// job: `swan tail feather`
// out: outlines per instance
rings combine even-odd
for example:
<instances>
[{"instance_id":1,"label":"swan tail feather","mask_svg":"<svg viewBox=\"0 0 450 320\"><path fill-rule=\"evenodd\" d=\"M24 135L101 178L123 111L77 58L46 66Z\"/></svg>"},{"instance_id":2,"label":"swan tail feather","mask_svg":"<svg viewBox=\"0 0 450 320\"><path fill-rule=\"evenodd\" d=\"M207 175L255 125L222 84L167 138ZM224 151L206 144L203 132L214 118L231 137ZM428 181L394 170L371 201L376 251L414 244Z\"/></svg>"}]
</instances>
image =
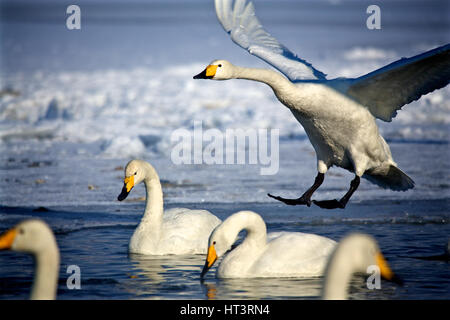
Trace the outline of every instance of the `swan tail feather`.
<instances>
[{"instance_id":1,"label":"swan tail feather","mask_svg":"<svg viewBox=\"0 0 450 320\"><path fill-rule=\"evenodd\" d=\"M396 191L405 191L414 188L415 182L411 178L398 168L394 165L390 165L382 168L377 168L366 172L362 177L381 187L386 189L390 189Z\"/></svg>"}]
</instances>

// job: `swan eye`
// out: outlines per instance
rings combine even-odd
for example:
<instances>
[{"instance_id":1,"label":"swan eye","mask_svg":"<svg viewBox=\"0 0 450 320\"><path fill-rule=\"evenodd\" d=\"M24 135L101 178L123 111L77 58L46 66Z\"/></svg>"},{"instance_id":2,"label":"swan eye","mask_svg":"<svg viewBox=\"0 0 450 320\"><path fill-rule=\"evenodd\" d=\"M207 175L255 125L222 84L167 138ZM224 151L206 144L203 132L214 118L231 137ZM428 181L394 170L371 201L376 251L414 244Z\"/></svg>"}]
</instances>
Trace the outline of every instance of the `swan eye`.
<instances>
[{"instance_id":1,"label":"swan eye","mask_svg":"<svg viewBox=\"0 0 450 320\"><path fill-rule=\"evenodd\" d=\"M213 245L217 244L216 243L216 241L213 241Z\"/></svg>"},{"instance_id":2,"label":"swan eye","mask_svg":"<svg viewBox=\"0 0 450 320\"><path fill-rule=\"evenodd\" d=\"M134 175L137 175L137 172L135 172Z\"/></svg>"},{"instance_id":3,"label":"swan eye","mask_svg":"<svg viewBox=\"0 0 450 320\"><path fill-rule=\"evenodd\" d=\"M219 64L218 67L222 67L222 64Z\"/></svg>"},{"instance_id":4,"label":"swan eye","mask_svg":"<svg viewBox=\"0 0 450 320\"><path fill-rule=\"evenodd\" d=\"M24 229L20 228L19 230L19 234L24 234L25 233Z\"/></svg>"}]
</instances>

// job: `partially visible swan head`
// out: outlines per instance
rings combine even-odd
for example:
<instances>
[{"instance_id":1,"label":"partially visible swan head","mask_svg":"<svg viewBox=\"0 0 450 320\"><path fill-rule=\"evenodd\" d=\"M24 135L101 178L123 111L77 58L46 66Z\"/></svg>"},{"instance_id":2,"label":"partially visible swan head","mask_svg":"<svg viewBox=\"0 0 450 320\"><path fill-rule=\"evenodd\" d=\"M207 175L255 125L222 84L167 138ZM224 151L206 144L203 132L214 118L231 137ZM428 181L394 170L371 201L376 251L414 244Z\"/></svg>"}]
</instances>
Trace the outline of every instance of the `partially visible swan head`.
<instances>
[{"instance_id":1,"label":"partially visible swan head","mask_svg":"<svg viewBox=\"0 0 450 320\"><path fill-rule=\"evenodd\" d=\"M323 295L324 299L345 299L347 294L347 287L352 275L356 273L367 274L369 267L377 267L379 271L379 275L384 279L401 284L402 280L393 273L385 259L375 239L369 235L356 233L347 236L340 241L335 250L330 256L325 271L325 279L323 291Z\"/></svg>"},{"instance_id":2,"label":"partially visible swan head","mask_svg":"<svg viewBox=\"0 0 450 320\"><path fill-rule=\"evenodd\" d=\"M208 65L202 72L193 77L193 79L203 79L222 80L226 80L234 78L234 74L235 66L229 62L225 60L215 60Z\"/></svg>"},{"instance_id":3,"label":"partially visible swan head","mask_svg":"<svg viewBox=\"0 0 450 320\"><path fill-rule=\"evenodd\" d=\"M50 247L56 247L56 242L53 233L46 223L40 220L35 219L31 219L22 222L2 235L0 237L0 250L9 249L15 251L34 254L37 255L46 251Z\"/></svg>"},{"instance_id":4,"label":"partially visible swan head","mask_svg":"<svg viewBox=\"0 0 450 320\"><path fill-rule=\"evenodd\" d=\"M0 250L9 249L14 251L28 253L33 255L35 262L35 273L33 287L31 293L31 299L36 300L50 300L55 299L57 290L57 283L59 271L59 250L53 233L49 226L43 221L36 219L30 219L22 222L0 236Z\"/></svg>"},{"instance_id":5,"label":"partially visible swan head","mask_svg":"<svg viewBox=\"0 0 450 320\"><path fill-rule=\"evenodd\" d=\"M124 185L122 191L118 196L118 200L121 201L125 199L134 186L140 183L145 180L159 179L159 178L155 170L148 162L141 160L136 159L132 160L126 165L125 170Z\"/></svg>"},{"instance_id":6,"label":"partially visible swan head","mask_svg":"<svg viewBox=\"0 0 450 320\"><path fill-rule=\"evenodd\" d=\"M252 225L254 227L260 227L265 238L266 233L265 224L261 217L257 213L250 211L241 211L231 215L215 228L211 234L208 241L208 251L204 267L201 274L201 280L209 269L210 269L217 259L224 255L226 252L230 250L237 239L239 232L244 229L248 230L248 225Z\"/></svg>"},{"instance_id":7,"label":"partially visible swan head","mask_svg":"<svg viewBox=\"0 0 450 320\"><path fill-rule=\"evenodd\" d=\"M229 250L236 239L234 237L230 237L230 233L226 233L226 226L222 223L214 229L209 238L208 245L208 250L206 259L204 267L199 278L203 279L208 270L212 267L216 260L224 254Z\"/></svg>"}]
</instances>

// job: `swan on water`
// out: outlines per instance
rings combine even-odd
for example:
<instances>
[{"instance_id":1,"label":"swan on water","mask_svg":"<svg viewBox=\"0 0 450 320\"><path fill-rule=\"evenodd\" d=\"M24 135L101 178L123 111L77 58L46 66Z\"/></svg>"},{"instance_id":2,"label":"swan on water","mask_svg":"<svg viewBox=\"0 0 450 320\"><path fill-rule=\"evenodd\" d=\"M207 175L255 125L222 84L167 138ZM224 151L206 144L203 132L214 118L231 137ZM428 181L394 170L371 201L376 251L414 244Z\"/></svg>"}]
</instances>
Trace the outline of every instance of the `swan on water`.
<instances>
[{"instance_id":1,"label":"swan on water","mask_svg":"<svg viewBox=\"0 0 450 320\"><path fill-rule=\"evenodd\" d=\"M332 300L342 300L347 298L348 292L348 287L352 277L355 273L367 274L368 267L373 266L378 266L381 278L401 284L402 280L397 276L393 272L386 261L375 239L371 236L365 234L355 233L343 238L338 244L333 252L330 256L326 266L323 289L322 295L323 299Z\"/></svg>"},{"instance_id":2,"label":"swan on water","mask_svg":"<svg viewBox=\"0 0 450 320\"><path fill-rule=\"evenodd\" d=\"M317 70L309 63L299 58L264 30L255 13L253 3L243 0L224 0L215 0L216 14L223 27L235 43L270 64L280 72L268 69L246 68L236 66L225 60L215 60L193 79L210 79L214 80L245 79L265 83L271 87L279 101L289 109L304 128L316 152L318 173L312 186L297 199L289 199L278 196L267 195L288 205L310 205L314 203L320 207L329 209L344 208L359 185L361 176L380 187L398 191L405 191L414 187L414 181L398 168L392 157L389 146L380 134L375 119L391 122L399 109L424 95L437 89L445 87L450 82L450 43L410 58L404 58L358 78L340 78L327 80L325 74ZM332 166L342 167L356 174L347 193L339 200L312 201L311 197L324 181L325 172Z\"/></svg>"},{"instance_id":3,"label":"swan on water","mask_svg":"<svg viewBox=\"0 0 450 320\"><path fill-rule=\"evenodd\" d=\"M175 208L164 211L163 204L163 193L159 177L152 165L145 161L141 160L132 160L126 165L125 172L124 185L122 191L118 197L119 202L124 200L135 185L144 182L146 193L146 201L144 214L138 226L131 237L129 245L129 252L133 253L154 255L177 254L204 254L207 250L208 236L221 220L206 210L192 210L184 208Z\"/></svg>"},{"instance_id":4,"label":"swan on water","mask_svg":"<svg viewBox=\"0 0 450 320\"><path fill-rule=\"evenodd\" d=\"M270 277L314 277L323 275L324 269L328 258L335 246L335 241L319 235L296 232L277 232L267 234L265 222L259 214L251 211L241 211L231 215L213 230L208 241L208 251L204 267L201 273L201 280L219 257L224 256L217 269L217 278L247 278ZM241 244L229 251L242 230L246 230L247 234Z\"/></svg>"},{"instance_id":5,"label":"swan on water","mask_svg":"<svg viewBox=\"0 0 450 320\"><path fill-rule=\"evenodd\" d=\"M28 253L34 256L35 266L35 272L33 286L31 292L31 300L51 300L55 299L57 290L59 267L60 258L59 254L59 250L53 233L47 224L40 220L34 219L30 219L22 222L0 236L0 250L10 249L14 251Z\"/></svg>"}]
</instances>

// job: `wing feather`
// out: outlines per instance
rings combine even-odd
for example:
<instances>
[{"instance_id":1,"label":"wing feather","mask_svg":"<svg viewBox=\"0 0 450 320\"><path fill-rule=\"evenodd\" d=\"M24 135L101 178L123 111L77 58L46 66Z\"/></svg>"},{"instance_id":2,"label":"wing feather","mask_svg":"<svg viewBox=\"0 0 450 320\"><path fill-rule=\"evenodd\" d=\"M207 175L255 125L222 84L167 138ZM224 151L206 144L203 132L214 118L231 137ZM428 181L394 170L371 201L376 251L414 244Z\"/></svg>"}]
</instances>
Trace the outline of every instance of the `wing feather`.
<instances>
[{"instance_id":1,"label":"wing feather","mask_svg":"<svg viewBox=\"0 0 450 320\"><path fill-rule=\"evenodd\" d=\"M253 3L246 0L215 0L216 13L219 20L225 30L236 44L249 51L249 53L258 57L270 64L288 77L291 81L310 80L326 80L326 75L316 69L309 63L301 59L280 43L265 30L259 21L256 15Z\"/></svg>"},{"instance_id":2,"label":"wing feather","mask_svg":"<svg viewBox=\"0 0 450 320\"><path fill-rule=\"evenodd\" d=\"M403 106L417 100L423 95L444 87L450 83L450 44L448 44L410 58L404 58L372 72L359 78L352 80L347 92L347 94L368 108L374 116L382 120L389 122L396 116L398 110Z\"/></svg>"}]
</instances>

